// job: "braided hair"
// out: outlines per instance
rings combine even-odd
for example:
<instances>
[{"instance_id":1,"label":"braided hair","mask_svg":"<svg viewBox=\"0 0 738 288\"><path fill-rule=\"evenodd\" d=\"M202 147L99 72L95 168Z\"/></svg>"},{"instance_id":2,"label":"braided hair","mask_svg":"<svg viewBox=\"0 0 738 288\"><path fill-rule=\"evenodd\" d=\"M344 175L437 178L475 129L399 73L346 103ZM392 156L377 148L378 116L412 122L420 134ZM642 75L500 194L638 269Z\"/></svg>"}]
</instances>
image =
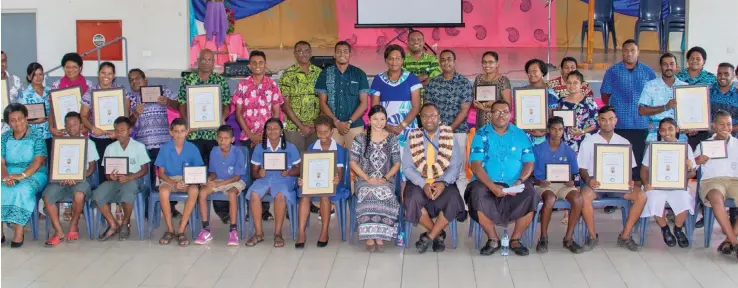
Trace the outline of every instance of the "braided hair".
<instances>
[{"instance_id":1,"label":"braided hair","mask_svg":"<svg viewBox=\"0 0 738 288\"><path fill-rule=\"evenodd\" d=\"M370 119L368 125L368 127L366 133L366 139L365 144L364 157L368 159L369 158L368 153L370 143L372 142L371 137L371 133L372 129L371 124L371 118L374 114L379 113L383 113L386 117L387 113L386 110L383 106L379 105L375 105L373 106L372 106L368 113L368 118Z\"/></svg>"},{"instance_id":2,"label":"braided hair","mask_svg":"<svg viewBox=\"0 0 738 288\"><path fill-rule=\"evenodd\" d=\"M281 143L280 148L284 150L285 148L286 150L286 143L283 124L280 119L276 118L269 118L264 125L264 127L262 137L262 148L266 149L267 147L267 126L271 123L277 123L280 127L280 141Z\"/></svg>"}]
</instances>

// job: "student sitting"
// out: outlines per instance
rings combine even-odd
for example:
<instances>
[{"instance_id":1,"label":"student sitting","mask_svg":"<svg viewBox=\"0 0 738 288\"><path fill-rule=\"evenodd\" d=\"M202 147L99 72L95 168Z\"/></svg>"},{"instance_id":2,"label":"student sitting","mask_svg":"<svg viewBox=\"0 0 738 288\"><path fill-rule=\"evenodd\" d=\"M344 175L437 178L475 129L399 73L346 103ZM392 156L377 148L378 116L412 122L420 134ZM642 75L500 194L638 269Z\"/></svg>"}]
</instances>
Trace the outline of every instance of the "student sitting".
<instances>
[{"instance_id":1,"label":"student sitting","mask_svg":"<svg viewBox=\"0 0 738 288\"><path fill-rule=\"evenodd\" d=\"M251 172L255 180L245 195L250 202L251 215L262 215L261 199L269 192L274 198L275 226L274 247L283 247L282 226L285 217L286 207L286 202L295 197L284 196L295 191L296 180L300 173L300 155L295 146L285 140L282 122L277 118L270 118L265 125L261 144L255 147L251 164ZM286 170L280 171L265 171L264 154L269 152L280 152L286 154ZM256 233L246 242L246 246L253 246L265 240L262 228L262 219L252 216Z\"/></svg>"},{"instance_id":2,"label":"student sitting","mask_svg":"<svg viewBox=\"0 0 738 288\"><path fill-rule=\"evenodd\" d=\"M245 163L245 157L241 149L231 144L234 139L233 128L227 125L221 125L217 131L217 140L218 146L214 147L210 153L208 182L202 186L199 195L200 211L202 219L202 229L195 241L195 244L203 245L213 240L208 220L208 206L207 197L214 192L223 192L228 196L229 208L229 217L230 221L228 246L239 246L239 241L237 227L237 222L239 220L237 216L238 206L237 196L246 188L246 184L242 179L246 172Z\"/></svg>"},{"instance_id":3,"label":"student sitting","mask_svg":"<svg viewBox=\"0 0 738 288\"><path fill-rule=\"evenodd\" d=\"M314 124L318 140L312 145L307 148L307 152L336 151L336 174L334 180L334 185L338 185L343 176L345 164L346 150L341 146L332 138L333 120L329 117L325 115L321 115L314 120ZM310 212L310 208L312 197L301 197L299 205L299 221L298 238L294 247L299 249L304 248L304 244L306 240L305 229ZM320 196L320 211L322 223L321 233L317 245L319 247L325 247L328 242L328 230L330 222L331 206L331 196ZM300 178L297 183L302 187L302 178Z\"/></svg>"},{"instance_id":4,"label":"student sitting","mask_svg":"<svg viewBox=\"0 0 738 288\"><path fill-rule=\"evenodd\" d=\"M168 229L159 241L159 244L164 245L168 244L176 236L179 246L186 246L190 244L184 231L188 223L188 220L197 202L197 198L199 190L199 185L185 185L183 177L183 171L185 166L205 166L199 151L196 146L190 142L185 140L188 132L185 120L181 118L175 118L170 126L170 134L172 140L162 145L154 164L158 167L158 176L160 180L159 191L159 196L162 212ZM188 195L178 229L175 233L172 223L171 205L169 200L171 192L186 192ZM153 215L153 217L158 217L158 215Z\"/></svg>"},{"instance_id":5,"label":"student sitting","mask_svg":"<svg viewBox=\"0 0 738 288\"><path fill-rule=\"evenodd\" d=\"M119 171L114 171L110 174L105 173L107 181L103 182L93 193L92 198L108 223L108 228L99 237L101 241L105 241L119 233L119 240L126 240L130 235L130 220L134 202L137 194L146 189L143 178L147 175L150 159L144 145L130 138L131 132L131 121L126 117L118 117L114 122L115 135L118 140L112 143L105 149L104 158L111 157L128 157L128 174L119 174ZM123 218L119 226L110 209L110 203L121 203L123 207ZM106 163L103 159L103 168Z\"/></svg>"},{"instance_id":6,"label":"student sitting","mask_svg":"<svg viewBox=\"0 0 738 288\"><path fill-rule=\"evenodd\" d=\"M46 246L54 247L64 240L64 235L59 218L57 202L72 195L73 199L72 208L73 212L69 227L69 231L65 237L68 242L79 240L79 233L78 222L84 206L84 201L91 193L92 174L96 172L96 162L99 158L94 142L88 139L87 142L87 163L85 175L86 179L81 181L65 180L60 183L49 183L42 195L47 213L47 221L51 221L55 234L45 242ZM75 112L69 112L65 117L65 131L72 137L83 137L80 132L81 128L81 117L79 113Z\"/></svg>"}]
</instances>

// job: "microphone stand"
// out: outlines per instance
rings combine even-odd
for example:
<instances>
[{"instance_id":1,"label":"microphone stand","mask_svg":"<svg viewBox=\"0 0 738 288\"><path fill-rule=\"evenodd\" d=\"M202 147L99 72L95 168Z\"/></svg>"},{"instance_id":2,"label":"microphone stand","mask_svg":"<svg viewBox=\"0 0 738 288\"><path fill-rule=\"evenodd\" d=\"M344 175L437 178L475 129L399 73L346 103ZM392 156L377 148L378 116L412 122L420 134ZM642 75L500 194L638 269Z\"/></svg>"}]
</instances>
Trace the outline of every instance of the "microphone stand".
<instances>
[{"instance_id":1,"label":"microphone stand","mask_svg":"<svg viewBox=\"0 0 738 288\"><path fill-rule=\"evenodd\" d=\"M546 0L546 6L548 9L548 22L547 43L547 60L546 62L548 67L547 67L549 72L557 70L557 66L551 63L551 17L552 13L551 8L551 4L554 0ZM548 73L547 76L547 80L550 80L550 73Z\"/></svg>"}]
</instances>

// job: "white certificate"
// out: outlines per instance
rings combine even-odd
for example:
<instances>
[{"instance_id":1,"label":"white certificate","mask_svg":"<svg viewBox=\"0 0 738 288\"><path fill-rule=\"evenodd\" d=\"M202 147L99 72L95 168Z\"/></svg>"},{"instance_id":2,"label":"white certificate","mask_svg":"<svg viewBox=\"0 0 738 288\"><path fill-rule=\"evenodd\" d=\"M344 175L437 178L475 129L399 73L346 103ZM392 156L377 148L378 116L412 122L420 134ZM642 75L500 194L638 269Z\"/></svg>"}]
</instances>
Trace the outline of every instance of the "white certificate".
<instances>
[{"instance_id":1,"label":"white certificate","mask_svg":"<svg viewBox=\"0 0 738 288\"><path fill-rule=\"evenodd\" d=\"M690 109L680 109L676 119L680 125L687 124L698 123L702 123L705 115L703 114L705 110L701 105L705 105L705 95L702 93L698 93L698 91L689 90L679 94L679 99L677 105L688 105Z\"/></svg>"},{"instance_id":2,"label":"white certificate","mask_svg":"<svg viewBox=\"0 0 738 288\"><path fill-rule=\"evenodd\" d=\"M195 116L193 120L198 122L203 121L215 121L215 111L214 113L215 105L213 102L213 95L209 93L198 93L193 96L195 107Z\"/></svg>"},{"instance_id":3,"label":"white certificate","mask_svg":"<svg viewBox=\"0 0 738 288\"><path fill-rule=\"evenodd\" d=\"M104 157L105 174L108 175L116 174L123 175L128 175L128 168L129 158L125 157Z\"/></svg>"},{"instance_id":4,"label":"white certificate","mask_svg":"<svg viewBox=\"0 0 738 288\"><path fill-rule=\"evenodd\" d=\"M476 95L475 93L476 98L475 100L482 102L493 101L497 100L497 89L495 85L480 85L476 87Z\"/></svg>"},{"instance_id":5,"label":"white certificate","mask_svg":"<svg viewBox=\"0 0 738 288\"><path fill-rule=\"evenodd\" d=\"M603 162L601 166L604 172L603 174L603 179L597 179L603 184L620 184L625 183L624 179L623 170L623 166L625 162L625 156L623 153L615 152L603 152L602 155Z\"/></svg>"},{"instance_id":6,"label":"white certificate","mask_svg":"<svg viewBox=\"0 0 738 288\"><path fill-rule=\"evenodd\" d=\"M657 153L658 160L656 180L660 182L679 182L679 171L680 151L676 150L659 150Z\"/></svg>"},{"instance_id":7,"label":"white certificate","mask_svg":"<svg viewBox=\"0 0 738 288\"><path fill-rule=\"evenodd\" d=\"M575 119L574 110L553 110L553 116L557 116L562 118L564 123L564 127L574 127L575 125Z\"/></svg>"},{"instance_id":8,"label":"white certificate","mask_svg":"<svg viewBox=\"0 0 738 288\"><path fill-rule=\"evenodd\" d=\"M523 123L528 124L542 124L542 118L540 114L541 108L541 102L539 96L523 96L521 100L523 110L522 108L523 115L519 116L523 118Z\"/></svg>"},{"instance_id":9,"label":"white certificate","mask_svg":"<svg viewBox=\"0 0 738 288\"><path fill-rule=\"evenodd\" d=\"M57 125L63 127L64 117L70 112L80 112L80 104L77 99L77 95L72 94L72 95L59 96L56 100L56 106L59 110L55 110L55 115L57 119ZM63 121L59 122L60 118Z\"/></svg>"},{"instance_id":10,"label":"white certificate","mask_svg":"<svg viewBox=\"0 0 738 288\"><path fill-rule=\"evenodd\" d=\"M311 189L326 188L330 188L333 184L333 180L330 174L330 167L331 163L330 159L313 159L308 161L309 168L307 178L308 188Z\"/></svg>"},{"instance_id":11,"label":"white certificate","mask_svg":"<svg viewBox=\"0 0 738 288\"><path fill-rule=\"evenodd\" d=\"M183 168L183 177L184 183L189 185L192 184L203 184L207 182L207 175L208 175L206 166L187 166Z\"/></svg>"},{"instance_id":12,"label":"white certificate","mask_svg":"<svg viewBox=\"0 0 738 288\"><path fill-rule=\"evenodd\" d=\"M109 125L113 124L116 119L123 115L119 115L120 107L118 107L119 102L118 97L114 96L107 96L98 98L98 106L96 111L99 115L100 122L95 124L102 125Z\"/></svg>"},{"instance_id":13,"label":"white certificate","mask_svg":"<svg viewBox=\"0 0 738 288\"><path fill-rule=\"evenodd\" d=\"M569 164L546 164L546 181L553 182L569 182L571 178L570 177L570 168Z\"/></svg>"},{"instance_id":14,"label":"white certificate","mask_svg":"<svg viewBox=\"0 0 738 288\"><path fill-rule=\"evenodd\" d=\"M287 169L286 153L282 152L266 152L263 154L264 162L264 166L263 166L265 170L274 171L282 171Z\"/></svg>"},{"instance_id":15,"label":"white certificate","mask_svg":"<svg viewBox=\"0 0 738 288\"><path fill-rule=\"evenodd\" d=\"M59 147L58 166L58 171L57 169L59 175L72 175L79 174L79 167L83 166L78 162L85 157L80 157L82 152L81 149L82 147L78 145L60 145Z\"/></svg>"},{"instance_id":16,"label":"white certificate","mask_svg":"<svg viewBox=\"0 0 738 288\"><path fill-rule=\"evenodd\" d=\"M700 143L701 147L701 154L707 156L712 159L718 159L727 158L727 153L728 153L726 144L726 140L705 140Z\"/></svg>"}]
</instances>

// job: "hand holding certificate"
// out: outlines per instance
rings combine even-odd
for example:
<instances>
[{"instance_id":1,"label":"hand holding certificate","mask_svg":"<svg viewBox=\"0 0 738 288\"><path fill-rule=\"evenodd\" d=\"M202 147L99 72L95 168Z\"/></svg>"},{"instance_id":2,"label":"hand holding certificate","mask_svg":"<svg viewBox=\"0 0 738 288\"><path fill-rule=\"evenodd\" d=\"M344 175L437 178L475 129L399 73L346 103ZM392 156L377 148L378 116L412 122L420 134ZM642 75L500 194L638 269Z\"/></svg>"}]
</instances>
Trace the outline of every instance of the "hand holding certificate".
<instances>
[{"instance_id":1,"label":"hand holding certificate","mask_svg":"<svg viewBox=\"0 0 738 288\"><path fill-rule=\"evenodd\" d=\"M116 88L112 89L101 89L92 91L92 105L94 112L94 120L95 126L105 131L110 131L114 130L114 121L119 117L128 115L127 111L125 111L124 100L124 92L123 88Z\"/></svg>"},{"instance_id":2,"label":"hand holding certificate","mask_svg":"<svg viewBox=\"0 0 738 288\"><path fill-rule=\"evenodd\" d=\"M197 86L187 86L187 114L190 128L218 128L221 124L222 113L221 94L220 85L199 85Z\"/></svg>"},{"instance_id":3,"label":"hand holding certificate","mask_svg":"<svg viewBox=\"0 0 738 288\"><path fill-rule=\"evenodd\" d=\"M207 175L208 175L206 166L184 166L183 169L183 179L184 183L188 185L197 184L205 184L207 181Z\"/></svg>"},{"instance_id":4,"label":"hand holding certificate","mask_svg":"<svg viewBox=\"0 0 738 288\"><path fill-rule=\"evenodd\" d=\"M711 113L710 96L709 87L704 85L696 85L694 86L678 86L673 88L674 98L677 103L675 111L675 117L679 124L679 129L688 130L705 131L710 129L710 117Z\"/></svg>"},{"instance_id":5,"label":"hand holding certificate","mask_svg":"<svg viewBox=\"0 0 738 288\"><path fill-rule=\"evenodd\" d=\"M54 138L52 142L51 159L51 169L50 182L60 182L69 180L80 181L85 180L87 148L87 139L83 137L66 137L64 138Z\"/></svg>"},{"instance_id":6,"label":"hand holding certificate","mask_svg":"<svg viewBox=\"0 0 738 288\"><path fill-rule=\"evenodd\" d=\"M158 103L158 98L163 95L162 94L162 86L145 86L141 88L142 103Z\"/></svg>"},{"instance_id":7,"label":"hand holding certificate","mask_svg":"<svg viewBox=\"0 0 738 288\"><path fill-rule=\"evenodd\" d=\"M570 172L570 164L546 164L546 181L554 183L563 183L571 181Z\"/></svg>"},{"instance_id":8,"label":"hand holding certificate","mask_svg":"<svg viewBox=\"0 0 738 288\"><path fill-rule=\"evenodd\" d=\"M302 191L302 195L335 195L336 187L334 184L334 178L336 174L336 151L329 151L327 152L305 152L303 159L302 173L301 176L303 180Z\"/></svg>"},{"instance_id":9,"label":"hand holding certificate","mask_svg":"<svg viewBox=\"0 0 738 288\"><path fill-rule=\"evenodd\" d=\"M263 156L264 166L263 166L266 171L282 171L287 170L287 157L285 152L264 152Z\"/></svg>"},{"instance_id":10,"label":"hand holding certificate","mask_svg":"<svg viewBox=\"0 0 738 288\"><path fill-rule=\"evenodd\" d=\"M705 155L711 159L722 159L727 158L728 154L727 146L726 144L726 140L704 140L700 144L701 155Z\"/></svg>"},{"instance_id":11,"label":"hand holding certificate","mask_svg":"<svg viewBox=\"0 0 738 288\"><path fill-rule=\"evenodd\" d=\"M102 160L104 160L105 172L106 175L128 175L128 164L129 160L128 157L106 157Z\"/></svg>"},{"instance_id":12,"label":"hand holding certificate","mask_svg":"<svg viewBox=\"0 0 738 288\"><path fill-rule=\"evenodd\" d=\"M54 114L53 112L56 127L53 128L60 130L64 129L65 120L64 119L68 112L80 112L81 108L81 88L78 86L54 90L50 90L50 97Z\"/></svg>"}]
</instances>

